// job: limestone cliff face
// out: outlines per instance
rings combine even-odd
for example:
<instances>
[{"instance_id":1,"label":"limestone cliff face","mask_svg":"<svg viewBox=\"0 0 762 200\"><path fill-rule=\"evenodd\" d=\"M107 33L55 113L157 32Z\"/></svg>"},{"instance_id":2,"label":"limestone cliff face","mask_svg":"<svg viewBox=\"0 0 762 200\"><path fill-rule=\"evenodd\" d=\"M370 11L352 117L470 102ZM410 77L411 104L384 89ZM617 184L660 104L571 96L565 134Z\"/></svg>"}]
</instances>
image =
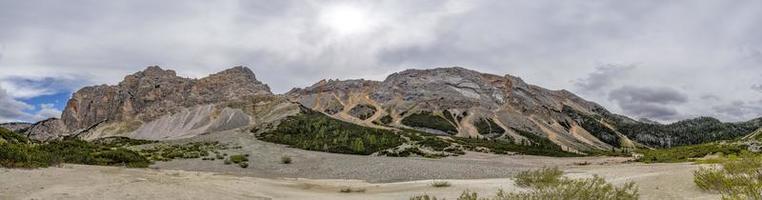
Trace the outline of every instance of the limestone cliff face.
<instances>
[{"instance_id":1,"label":"limestone cliff face","mask_svg":"<svg viewBox=\"0 0 762 200\"><path fill-rule=\"evenodd\" d=\"M81 130L99 123L106 122L135 120L146 122L154 120L169 113L179 112L183 108L201 105L240 100L249 97L263 95L272 95L268 86L258 81L250 69L243 67L235 67L202 79L192 79L180 77L173 70L164 70L156 66L152 66L143 71L126 76L124 80L117 85L113 86L106 85L86 87L76 92L69 101L62 115L62 120L69 130Z\"/></svg>"},{"instance_id":2,"label":"limestone cliff face","mask_svg":"<svg viewBox=\"0 0 762 200\"><path fill-rule=\"evenodd\" d=\"M457 131L457 136L468 137L491 137L511 139L515 141L528 140L522 133L529 132L548 139L571 151L598 149L609 149L622 146L620 139L626 141L624 137L615 137L617 141L611 140L602 140L583 128L568 112L587 114L593 114L605 109L594 103L585 100L565 90L550 90L525 83L522 79L509 75L501 76L483 73L458 67L421 70L407 70L389 75L383 82L360 80L336 81L322 81L308 88L292 90L286 95L291 99L313 109L332 115L337 118L368 125L385 124L392 127L417 128L409 124L404 123L404 119L416 114L425 113L447 120ZM498 133L491 133L481 130L486 121L491 121L505 131ZM384 117L389 123L378 121ZM437 133L444 133L425 129L419 129Z\"/></svg>"}]
</instances>

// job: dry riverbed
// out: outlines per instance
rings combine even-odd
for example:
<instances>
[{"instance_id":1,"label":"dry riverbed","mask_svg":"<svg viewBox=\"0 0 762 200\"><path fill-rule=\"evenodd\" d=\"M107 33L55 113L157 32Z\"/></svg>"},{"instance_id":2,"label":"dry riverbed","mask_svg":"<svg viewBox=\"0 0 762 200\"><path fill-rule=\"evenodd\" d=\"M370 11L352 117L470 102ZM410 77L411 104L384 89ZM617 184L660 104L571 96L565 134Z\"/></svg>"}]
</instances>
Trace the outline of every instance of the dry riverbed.
<instances>
[{"instance_id":1,"label":"dry riverbed","mask_svg":"<svg viewBox=\"0 0 762 200\"><path fill-rule=\"evenodd\" d=\"M198 172L175 170L133 169L114 167L75 165L63 165L65 166L31 170L11 169L0 169L0 199L155 199L404 199L419 194L429 194L454 199L464 190L476 191L482 194L493 194L499 189L510 191L521 191L510 178L488 179L447 179L453 186L441 188L431 187L432 180L424 180L388 183L371 183L359 180L337 179L267 178L240 176L210 172ZM642 199L719 199L716 195L702 192L692 184L691 173L697 166L685 163L667 164L629 164L590 165L566 168L567 176L578 177L587 177L597 174L616 184L634 181L639 185ZM345 188L365 191L349 193L340 193Z\"/></svg>"}]
</instances>

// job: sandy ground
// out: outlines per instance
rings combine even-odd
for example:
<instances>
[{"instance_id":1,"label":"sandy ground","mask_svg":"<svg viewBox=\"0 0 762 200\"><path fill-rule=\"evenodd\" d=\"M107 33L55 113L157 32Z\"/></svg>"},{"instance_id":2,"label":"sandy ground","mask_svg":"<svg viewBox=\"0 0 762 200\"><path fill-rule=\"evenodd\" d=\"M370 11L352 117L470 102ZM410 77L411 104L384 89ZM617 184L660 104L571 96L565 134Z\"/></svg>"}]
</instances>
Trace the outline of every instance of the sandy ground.
<instances>
[{"instance_id":1,"label":"sandy ground","mask_svg":"<svg viewBox=\"0 0 762 200\"><path fill-rule=\"evenodd\" d=\"M510 179L516 172L548 166L555 166L563 169L569 177L589 177L597 174L618 185L633 181L638 184L642 199L720 199L717 195L700 191L692 182L692 172L699 167L688 163L660 164L630 163L627 158L598 157L558 158L535 156L499 155L469 152L463 156L438 159L414 158L400 158L344 155L300 150L255 140L246 133L233 131L207 135L191 140L217 140L243 148L226 150L227 154L250 153L250 166L246 169L233 165L224 165L221 160L205 161L199 159L159 162L147 169L76 165L31 170L11 169L0 169L0 199L237 199L407 199L413 195L428 194L453 200L464 190L474 191L486 196L494 195L499 188L509 192L523 190ZM447 180L452 187L435 188L430 185L434 180ZM279 164L280 157L285 155L293 158L293 164ZM342 193L338 192L347 187L365 192Z\"/></svg>"},{"instance_id":2,"label":"sandy ground","mask_svg":"<svg viewBox=\"0 0 762 200\"><path fill-rule=\"evenodd\" d=\"M429 194L454 199L464 190L476 191L481 194L492 195L499 189L509 191L521 191L510 178L494 179L459 179L447 180L453 186L444 188L435 188L431 186L432 180L425 180L390 183L370 183L358 180L267 178L227 175L208 172L197 172L173 170L135 169L112 167L75 165L66 165L63 167L32 170L2 169L0 176L0 199L155 199L338 199L406 199L417 194ZM567 176L578 177L587 177L597 174L616 184L633 181L639 185L642 199L718 199L718 196L700 191L693 185L690 174L696 167L688 163L651 165L637 164L627 164L587 166L567 170ZM358 193L340 193L341 188L365 189Z\"/></svg>"}]
</instances>

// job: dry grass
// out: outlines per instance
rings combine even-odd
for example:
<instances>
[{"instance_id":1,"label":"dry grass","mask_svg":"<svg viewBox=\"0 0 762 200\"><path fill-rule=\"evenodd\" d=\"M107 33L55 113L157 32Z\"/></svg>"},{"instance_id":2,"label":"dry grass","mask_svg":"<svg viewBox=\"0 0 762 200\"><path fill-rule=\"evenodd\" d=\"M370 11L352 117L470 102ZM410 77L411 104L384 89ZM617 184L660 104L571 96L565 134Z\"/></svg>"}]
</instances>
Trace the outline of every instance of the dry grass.
<instances>
[{"instance_id":1,"label":"dry grass","mask_svg":"<svg viewBox=\"0 0 762 200\"><path fill-rule=\"evenodd\" d=\"M717 165L710 167L703 167L694 172L694 183L700 188L707 191L719 192L723 197L723 199L762 199L762 156L753 154L747 152L742 154L737 158L733 158L715 159Z\"/></svg>"},{"instance_id":2,"label":"dry grass","mask_svg":"<svg viewBox=\"0 0 762 200\"><path fill-rule=\"evenodd\" d=\"M516 177L516 183L521 186L530 188L528 192L512 193L507 193L501 190L492 198L480 197L476 192L464 191L456 200L540 200L553 199L576 200L586 200L590 199L603 200L633 200L638 199L639 195L637 186L631 182L627 183L620 187L617 187L607 182L601 177L595 176L591 178L577 179L572 179L563 177L563 172L555 168L542 168L544 169L526 171L519 173ZM425 195L420 195L409 198L412 200L436 200L436 197Z\"/></svg>"}]
</instances>

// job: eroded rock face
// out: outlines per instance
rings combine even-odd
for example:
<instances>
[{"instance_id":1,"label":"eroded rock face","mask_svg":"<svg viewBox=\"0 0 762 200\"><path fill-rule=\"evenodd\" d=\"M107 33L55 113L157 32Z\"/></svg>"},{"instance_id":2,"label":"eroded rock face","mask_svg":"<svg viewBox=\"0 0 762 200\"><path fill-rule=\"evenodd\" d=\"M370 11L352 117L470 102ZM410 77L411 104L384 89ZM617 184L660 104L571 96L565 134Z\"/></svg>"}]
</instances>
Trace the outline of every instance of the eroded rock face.
<instances>
[{"instance_id":1,"label":"eroded rock face","mask_svg":"<svg viewBox=\"0 0 762 200\"><path fill-rule=\"evenodd\" d=\"M287 95L291 99L313 109L332 115L337 118L358 123L370 124L386 116L393 118L392 126L411 128L404 124L403 119L415 113L426 112L445 119L459 130L457 136L470 137L482 137L474 123L481 120L491 120L506 131L498 137L512 138L517 141L526 139L514 130L519 130L533 133L539 136L548 138L570 151L596 149L610 149L613 145L602 142L580 127L566 114L561 111L566 107L581 113L593 113L599 110L605 110L601 106L583 99L565 90L550 90L525 83L522 79L509 75L501 76L483 73L458 67L421 70L407 70L389 75L383 82L362 80L334 81L322 81L308 88L291 90ZM357 112L371 107L377 111L370 118L367 111Z\"/></svg>"},{"instance_id":2,"label":"eroded rock face","mask_svg":"<svg viewBox=\"0 0 762 200\"><path fill-rule=\"evenodd\" d=\"M103 85L83 88L75 93L63 112L62 119L69 130L81 130L94 124L106 121L123 121L134 120L149 122L169 113L179 112L183 108L201 105L240 100L247 97L262 95L272 95L268 86L258 81L250 69L243 67L235 67L201 79L194 79L179 77L173 70L164 70L154 65L145 70L125 77L123 81L114 86Z\"/></svg>"}]
</instances>

